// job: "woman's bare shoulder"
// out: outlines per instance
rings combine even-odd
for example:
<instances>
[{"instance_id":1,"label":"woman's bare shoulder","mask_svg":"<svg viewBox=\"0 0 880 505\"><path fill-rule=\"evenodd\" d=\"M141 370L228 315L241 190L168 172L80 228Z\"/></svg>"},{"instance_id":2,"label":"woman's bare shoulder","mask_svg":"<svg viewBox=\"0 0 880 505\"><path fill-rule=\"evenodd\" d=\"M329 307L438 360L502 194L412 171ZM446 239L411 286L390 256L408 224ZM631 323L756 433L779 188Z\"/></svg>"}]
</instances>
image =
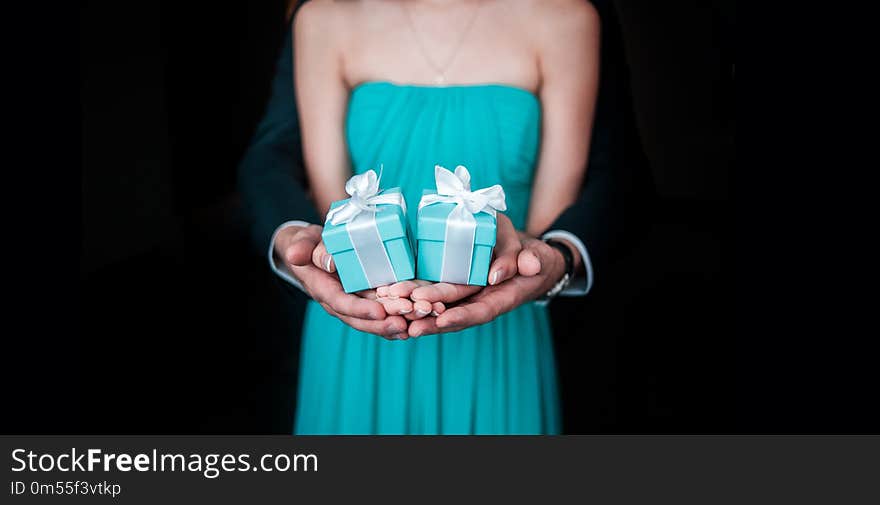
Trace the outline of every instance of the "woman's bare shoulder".
<instances>
[{"instance_id":1,"label":"woman's bare shoulder","mask_svg":"<svg viewBox=\"0 0 880 505\"><path fill-rule=\"evenodd\" d=\"M514 3L520 16L528 22L532 36L540 41L549 42L564 40L577 33L594 32L600 30L600 21L598 13L590 1L586 0L521 0Z\"/></svg>"},{"instance_id":2,"label":"woman's bare shoulder","mask_svg":"<svg viewBox=\"0 0 880 505\"><path fill-rule=\"evenodd\" d=\"M335 17L336 3L332 0L312 0L305 3L296 10L293 21L293 29L295 36L304 40L309 40L325 31L321 39L326 44L328 32L332 32L332 30L327 30L328 26L335 22Z\"/></svg>"},{"instance_id":3,"label":"woman's bare shoulder","mask_svg":"<svg viewBox=\"0 0 880 505\"><path fill-rule=\"evenodd\" d=\"M538 22L561 21L565 19L572 19L576 21L585 22L589 20L592 16L598 17L596 9L589 0L520 0L518 3L522 9L527 9L530 14L537 16L535 20Z\"/></svg>"},{"instance_id":4,"label":"woman's bare shoulder","mask_svg":"<svg viewBox=\"0 0 880 505\"><path fill-rule=\"evenodd\" d=\"M383 12L379 9L385 2L378 0L310 0L302 5L297 11L294 18L294 30L301 33L319 37L326 43L332 41L341 42L353 33L357 32L357 27L361 27L371 20L372 15Z\"/></svg>"},{"instance_id":5,"label":"woman's bare shoulder","mask_svg":"<svg viewBox=\"0 0 880 505\"><path fill-rule=\"evenodd\" d=\"M295 19L302 19L308 22L323 23L347 23L358 22L358 18L375 11L379 7L386 2L374 0L308 0L296 12Z\"/></svg>"}]
</instances>

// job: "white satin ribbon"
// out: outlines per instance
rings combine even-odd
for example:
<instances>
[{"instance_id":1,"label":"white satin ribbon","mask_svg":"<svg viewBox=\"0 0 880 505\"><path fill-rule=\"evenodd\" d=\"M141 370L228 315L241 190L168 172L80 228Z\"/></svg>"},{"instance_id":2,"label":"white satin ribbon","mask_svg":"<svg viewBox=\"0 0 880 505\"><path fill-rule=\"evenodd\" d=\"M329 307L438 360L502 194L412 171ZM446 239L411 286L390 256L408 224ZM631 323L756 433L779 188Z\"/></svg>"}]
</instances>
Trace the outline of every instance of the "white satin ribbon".
<instances>
[{"instance_id":1,"label":"white satin ribbon","mask_svg":"<svg viewBox=\"0 0 880 505\"><path fill-rule=\"evenodd\" d=\"M345 203L329 210L325 221L333 225L337 225L350 222L358 215L363 212L376 213L378 204L388 204L401 206L405 215L406 211L406 202L401 192L380 194L380 178L373 169L353 176L345 183L345 191L351 196Z\"/></svg>"},{"instance_id":2,"label":"white satin ribbon","mask_svg":"<svg viewBox=\"0 0 880 505\"><path fill-rule=\"evenodd\" d=\"M471 192L470 175L466 167L459 165L453 172L439 165L435 165L436 194L423 195L418 208L439 203L453 203L457 205L448 216L446 226L440 281L461 284L468 284L470 274L476 228L475 213L484 212L496 218L496 211L506 211L505 195L502 187L498 184Z\"/></svg>"},{"instance_id":3,"label":"white satin ribbon","mask_svg":"<svg viewBox=\"0 0 880 505\"><path fill-rule=\"evenodd\" d=\"M394 283L397 279L376 222L376 213L380 204L398 205L406 212L404 196L398 192L380 194L379 184L380 178L372 169L361 174L355 175L346 182L345 188L350 197L346 202L330 210L327 215L326 222L332 225L346 224L346 230L363 272L371 288Z\"/></svg>"}]
</instances>

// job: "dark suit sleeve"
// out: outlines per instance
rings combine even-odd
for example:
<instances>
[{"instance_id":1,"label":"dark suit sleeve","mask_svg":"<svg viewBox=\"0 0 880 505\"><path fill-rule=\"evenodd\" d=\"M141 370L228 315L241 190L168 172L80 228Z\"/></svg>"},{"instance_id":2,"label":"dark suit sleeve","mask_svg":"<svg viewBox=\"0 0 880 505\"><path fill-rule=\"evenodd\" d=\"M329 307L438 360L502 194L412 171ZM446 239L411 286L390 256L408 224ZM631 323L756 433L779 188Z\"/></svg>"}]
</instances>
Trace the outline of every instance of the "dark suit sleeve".
<instances>
[{"instance_id":1,"label":"dark suit sleeve","mask_svg":"<svg viewBox=\"0 0 880 505\"><path fill-rule=\"evenodd\" d=\"M620 29L611 2L593 1L602 20L602 41L600 79L587 173L582 191L577 201L560 216L549 229L570 231L582 240L589 254L594 274L601 277L601 272L608 264L626 253L647 229L654 198L653 181L636 128L629 85L628 72Z\"/></svg>"},{"instance_id":2,"label":"dark suit sleeve","mask_svg":"<svg viewBox=\"0 0 880 505\"><path fill-rule=\"evenodd\" d=\"M315 208L307 195L308 191L301 151L300 135L293 82L293 56L291 28L289 24L280 55L277 61L269 100L264 115L240 164L238 174L238 184L251 230L252 242L262 256L267 253L273 231L282 223L289 220L300 220L316 223L318 218Z\"/></svg>"}]
</instances>

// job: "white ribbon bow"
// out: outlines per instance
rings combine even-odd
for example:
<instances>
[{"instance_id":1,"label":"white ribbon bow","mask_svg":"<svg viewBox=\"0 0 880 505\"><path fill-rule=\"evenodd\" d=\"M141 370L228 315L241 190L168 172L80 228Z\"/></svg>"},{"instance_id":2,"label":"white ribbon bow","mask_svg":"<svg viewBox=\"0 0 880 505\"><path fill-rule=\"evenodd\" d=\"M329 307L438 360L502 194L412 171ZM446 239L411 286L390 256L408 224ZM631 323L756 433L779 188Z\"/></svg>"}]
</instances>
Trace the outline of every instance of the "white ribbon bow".
<instances>
[{"instance_id":1,"label":"white ribbon bow","mask_svg":"<svg viewBox=\"0 0 880 505\"><path fill-rule=\"evenodd\" d=\"M406 213L405 201L401 193L392 193L380 194L380 178L374 170L369 170L364 173L352 176L345 184L345 189L350 198L345 203L329 210L326 221L333 225L337 225L350 222L362 212L369 212L376 213L378 204L389 204L401 206Z\"/></svg>"},{"instance_id":2,"label":"white ribbon bow","mask_svg":"<svg viewBox=\"0 0 880 505\"><path fill-rule=\"evenodd\" d=\"M496 211L506 211L505 194L502 187L498 184L471 192L470 177L469 172L465 166L458 165L453 172L439 165L435 165L435 177L437 193L424 195L420 201L419 208L438 203L454 203L458 206L453 212L464 215L463 210L467 210L471 216L479 212L484 212L496 217Z\"/></svg>"},{"instance_id":3,"label":"white ribbon bow","mask_svg":"<svg viewBox=\"0 0 880 505\"><path fill-rule=\"evenodd\" d=\"M466 167L461 165L457 166L454 173L439 165L435 165L435 176L437 193L423 195L419 205L420 209L426 206L439 203L452 203L457 204L447 217L443 250L440 281L461 284L475 283L485 284L486 279L471 279L470 275L477 223L474 214L484 212L496 218L496 211L506 211L505 195L502 186L496 185L471 192L470 175Z\"/></svg>"}]
</instances>

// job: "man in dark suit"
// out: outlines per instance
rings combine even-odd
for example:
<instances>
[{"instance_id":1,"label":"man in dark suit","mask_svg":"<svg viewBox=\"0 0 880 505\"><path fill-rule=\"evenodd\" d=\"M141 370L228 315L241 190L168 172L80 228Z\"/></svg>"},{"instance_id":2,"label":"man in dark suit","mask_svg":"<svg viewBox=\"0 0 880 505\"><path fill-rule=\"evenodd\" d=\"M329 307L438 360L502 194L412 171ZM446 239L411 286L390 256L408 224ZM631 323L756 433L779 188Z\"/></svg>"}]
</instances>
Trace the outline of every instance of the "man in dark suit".
<instances>
[{"instance_id":1,"label":"man in dark suit","mask_svg":"<svg viewBox=\"0 0 880 505\"><path fill-rule=\"evenodd\" d=\"M459 302L455 324L442 328L436 326L432 317L410 323L400 316L387 316L379 303L343 291L336 276L313 265L312 254L320 239L320 219L308 197L293 83L292 38L288 30L278 62L266 113L240 166L239 184L252 224L253 239L260 251L268 251L270 267L282 278L301 289L346 323L360 330L388 337L407 331L420 335L455 330L483 323L528 301L558 295L583 296L590 290L594 277L633 243L647 223L647 212L653 197L653 185L634 125L627 71L620 30L613 7L609 1L593 1L602 20L601 76L587 173L580 197L540 238L519 234L522 245L519 255L534 255L542 266L538 272L527 276L521 273L510 280L476 292L464 288L448 291L442 299L448 302Z\"/></svg>"}]
</instances>

